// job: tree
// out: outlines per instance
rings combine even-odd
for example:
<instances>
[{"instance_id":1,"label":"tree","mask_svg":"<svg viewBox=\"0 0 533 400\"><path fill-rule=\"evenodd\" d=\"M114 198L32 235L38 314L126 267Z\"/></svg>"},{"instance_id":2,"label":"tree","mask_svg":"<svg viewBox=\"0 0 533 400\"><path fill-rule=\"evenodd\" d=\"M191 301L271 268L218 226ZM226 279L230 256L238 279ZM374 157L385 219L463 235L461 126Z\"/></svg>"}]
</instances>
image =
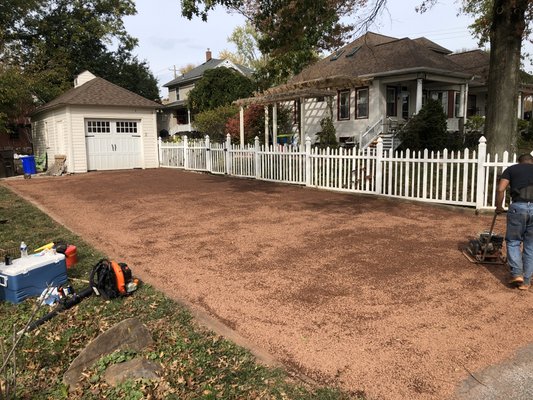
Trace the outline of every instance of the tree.
<instances>
[{"instance_id":1,"label":"tree","mask_svg":"<svg viewBox=\"0 0 533 400\"><path fill-rule=\"evenodd\" d=\"M237 49L237 55L241 61L240 64L244 65L254 70L256 70L263 66L267 63L267 57L259 50L258 45L260 35L257 30L256 31L249 21L243 26L236 27L228 39L228 41L234 43Z\"/></svg>"},{"instance_id":2,"label":"tree","mask_svg":"<svg viewBox=\"0 0 533 400\"><path fill-rule=\"evenodd\" d=\"M257 47L266 58L267 62L256 69L261 88L280 83L295 74L301 71L304 67L317 60L318 53L322 50L330 50L340 46L354 28L354 24L348 24L341 21L343 17L348 17L362 5L366 4L367 0L302 0L289 2L264 0L182 0L182 15L190 19L194 16L199 16L206 21L208 13L218 5L222 5L227 8L243 14L256 32ZM381 4L385 0L376 0ZM243 42L243 46L249 45Z\"/></svg>"},{"instance_id":3,"label":"tree","mask_svg":"<svg viewBox=\"0 0 533 400\"><path fill-rule=\"evenodd\" d=\"M183 75L189 72L195 68L196 68L196 65L192 63L189 63L179 68L179 72Z\"/></svg>"},{"instance_id":4,"label":"tree","mask_svg":"<svg viewBox=\"0 0 533 400\"><path fill-rule=\"evenodd\" d=\"M27 79L21 70L13 67L7 67L0 65L0 134L10 131L9 125L20 122L20 117L28 115L33 107L32 89L33 83Z\"/></svg>"},{"instance_id":5,"label":"tree","mask_svg":"<svg viewBox=\"0 0 533 400\"><path fill-rule=\"evenodd\" d=\"M147 64L138 60L131 52L137 41L126 32L123 22L123 17L135 14L135 6L133 0L48 0L7 0L7 4L15 6L14 11L2 15L2 22L7 27L2 38L1 56L4 64L17 67L34 83L33 88L34 93L41 102L47 102L72 86L74 77L85 70L89 70L99 76L152 99L158 98L157 82L149 70ZM108 48L112 44L117 44L117 50L113 51Z\"/></svg>"},{"instance_id":6,"label":"tree","mask_svg":"<svg viewBox=\"0 0 533 400\"><path fill-rule=\"evenodd\" d=\"M4 59L6 48L6 43L9 42L17 26L17 22L21 20L28 12L35 9L39 3L40 0L3 0L0 3L0 54ZM4 64L7 60L3 60Z\"/></svg>"},{"instance_id":7,"label":"tree","mask_svg":"<svg viewBox=\"0 0 533 400\"><path fill-rule=\"evenodd\" d=\"M220 106L227 105L240 98L249 97L252 93L255 87L254 83L248 78L235 70L223 67L218 67L206 71L203 76L189 93L188 98L188 105L192 112L196 113L213 109Z\"/></svg>"},{"instance_id":8,"label":"tree","mask_svg":"<svg viewBox=\"0 0 533 400\"><path fill-rule=\"evenodd\" d=\"M264 132L264 126L265 116L264 107L259 105L252 105L245 108L243 117L244 121L244 141L249 144L253 144L257 135L263 143L264 141L264 135L261 134ZM226 126L226 131L231 137L233 142L238 143L240 140L240 115L237 114L228 119Z\"/></svg>"},{"instance_id":9,"label":"tree","mask_svg":"<svg viewBox=\"0 0 533 400\"><path fill-rule=\"evenodd\" d=\"M111 82L149 99L156 101L160 100L157 80L152 74L146 61L140 61L137 57L132 55L130 51L119 51L115 52L108 52L105 57L110 61L103 66L94 70L97 75L104 77Z\"/></svg>"},{"instance_id":10,"label":"tree","mask_svg":"<svg viewBox=\"0 0 533 400\"><path fill-rule=\"evenodd\" d=\"M489 153L497 154L507 150L513 152L517 151L517 139L518 135L517 126L518 103L517 96L520 79L520 68L522 40L530 34L529 26L533 17L533 2L526 0L465 0L461 11L476 17L476 22L471 27L481 43L490 42L490 65L489 70L485 130L487 141L487 149ZM422 12L434 4L437 0L425 0L420 7Z\"/></svg>"},{"instance_id":11,"label":"tree","mask_svg":"<svg viewBox=\"0 0 533 400\"><path fill-rule=\"evenodd\" d=\"M182 0L182 14L190 19L194 14L206 20L208 12L218 5L240 12L248 18L256 29L263 35L259 45L260 50L278 60L290 54L302 52L297 59L295 71L310 59L305 55L312 49L316 51L332 49L341 45L349 32L353 31L355 25L341 23L342 19L361 11L369 2L365 0L298 0L287 2L274 2L270 0ZM533 17L533 2L529 0L463 0L459 11L472 14L477 18L473 29L480 39L490 41L491 52L488 85L486 136L490 153L499 153L504 150L515 150L517 134L516 126L517 104L517 93L522 39L530 34L530 24ZM387 0L375 0L367 13L358 24L364 27L375 19L386 6ZM423 13L433 6L438 0L422 0L418 10Z\"/></svg>"},{"instance_id":12,"label":"tree","mask_svg":"<svg viewBox=\"0 0 533 400\"><path fill-rule=\"evenodd\" d=\"M304 66L319 59L318 51L292 51L272 57L267 54L263 54L259 48L260 34L248 21L244 27L236 27L232 34L227 40L236 44L237 50L234 54L226 50L220 53L220 58L227 58L236 63L244 65L250 68L254 71L254 79L256 82L259 90L265 90L274 85L283 83L294 74L300 72Z\"/></svg>"},{"instance_id":13,"label":"tree","mask_svg":"<svg viewBox=\"0 0 533 400\"><path fill-rule=\"evenodd\" d=\"M246 64L246 60L238 53L234 53L226 49L223 50L218 53L218 57L220 59L229 60L235 64L238 65L243 65L247 66Z\"/></svg>"}]
</instances>

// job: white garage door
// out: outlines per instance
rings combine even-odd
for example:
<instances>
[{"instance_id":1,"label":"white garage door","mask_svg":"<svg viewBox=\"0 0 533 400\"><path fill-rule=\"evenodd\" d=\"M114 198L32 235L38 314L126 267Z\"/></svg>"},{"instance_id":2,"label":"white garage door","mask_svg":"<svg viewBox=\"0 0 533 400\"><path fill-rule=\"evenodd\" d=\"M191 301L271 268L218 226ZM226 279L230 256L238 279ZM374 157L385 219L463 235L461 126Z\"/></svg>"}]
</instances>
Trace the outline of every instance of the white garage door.
<instances>
[{"instance_id":1,"label":"white garage door","mask_svg":"<svg viewBox=\"0 0 533 400\"><path fill-rule=\"evenodd\" d=\"M129 120L86 120L86 138L87 150L88 170L109 170L141 168L141 149L140 122Z\"/></svg>"}]
</instances>

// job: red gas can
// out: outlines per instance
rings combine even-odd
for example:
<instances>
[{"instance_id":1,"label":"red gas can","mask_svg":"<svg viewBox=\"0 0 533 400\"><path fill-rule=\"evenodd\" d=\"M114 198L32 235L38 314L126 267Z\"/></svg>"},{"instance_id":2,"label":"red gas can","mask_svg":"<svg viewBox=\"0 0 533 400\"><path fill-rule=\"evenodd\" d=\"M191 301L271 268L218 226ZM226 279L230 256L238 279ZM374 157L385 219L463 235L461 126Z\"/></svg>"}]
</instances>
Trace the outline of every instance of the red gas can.
<instances>
[{"instance_id":1,"label":"red gas can","mask_svg":"<svg viewBox=\"0 0 533 400\"><path fill-rule=\"evenodd\" d=\"M66 263L67 269L69 269L75 265L78 261L77 256L77 247L73 245L68 245L65 251Z\"/></svg>"}]
</instances>

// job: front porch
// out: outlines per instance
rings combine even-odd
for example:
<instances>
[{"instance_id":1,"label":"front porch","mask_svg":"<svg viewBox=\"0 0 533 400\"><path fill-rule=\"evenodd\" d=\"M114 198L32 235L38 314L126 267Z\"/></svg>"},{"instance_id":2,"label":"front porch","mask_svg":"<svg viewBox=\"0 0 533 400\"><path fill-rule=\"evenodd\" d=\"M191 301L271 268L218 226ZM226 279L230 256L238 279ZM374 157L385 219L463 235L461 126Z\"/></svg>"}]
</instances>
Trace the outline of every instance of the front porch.
<instances>
[{"instance_id":1,"label":"front porch","mask_svg":"<svg viewBox=\"0 0 533 400\"><path fill-rule=\"evenodd\" d=\"M191 113L187 105L187 100L179 100L166 104L158 116L158 131L166 130L170 136L192 131L192 122Z\"/></svg>"},{"instance_id":2,"label":"front porch","mask_svg":"<svg viewBox=\"0 0 533 400\"><path fill-rule=\"evenodd\" d=\"M264 142L267 146L277 142L277 109L279 104L293 107L295 117L294 132L302 145L303 138L309 137L314 141L321 129L320 122L325 117L332 117L338 141L347 146L356 146L361 149L366 148L379 137L383 138L386 148L390 145L394 149L399 143L395 136L422 107L430 98L440 101L448 118L448 131L462 131L469 111L469 99L473 97L469 93L469 85L466 74L437 71L430 72L426 70L397 73L392 72L378 76L364 76L357 78L338 76L297 83L282 85L265 91L262 95L250 98L237 100L235 104L239 105L241 118L240 145L244 146L244 107L254 104L264 105L265 111L265 119ZM272 113L273 127L269 126L269 113Z\"/></svg>"}]
</instances>

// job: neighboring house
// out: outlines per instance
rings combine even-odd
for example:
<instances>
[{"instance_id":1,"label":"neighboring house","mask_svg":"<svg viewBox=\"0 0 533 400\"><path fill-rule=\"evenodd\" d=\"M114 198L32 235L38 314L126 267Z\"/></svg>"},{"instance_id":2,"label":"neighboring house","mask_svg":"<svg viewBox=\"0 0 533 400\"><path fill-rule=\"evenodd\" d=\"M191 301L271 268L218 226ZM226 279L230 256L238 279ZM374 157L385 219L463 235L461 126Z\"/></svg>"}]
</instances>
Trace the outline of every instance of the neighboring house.
<instances>
[{"instance_id":1,"label":"neighboring house","mask_svg":"<svg viewBox=\"0 0 533 400\"><path fill-rule=\"evenodd\" d=\"M66 168L69 173L82 173L91 170L107 170L158 167L156 114L161 105L136 94L85 71L76 78L74 87L50 102L36 109L31 116L34 151L37 155L47 154L48 166L52 165L57 157L66 159Z\"/></svg>"},{"instance_id":2,"label":"neighboring house","mask_svg":"<svg viewBox=\"0 0 533 400\"><path fill-rule=\"evenodd\" d=\"M400 39L369 32L325 58L306 68L286 84L268 90L261 96L237 101L242 107L251 104L275 105L290 99L293 103L299 137L309 136L313 139L320 130L320 120L332 113L338 139L342 142L353 142L364 148L380 135L386 138L392 136L414 115L418 113L428 99L435 99L441 102L448 119L447 123L449 131L462 131L467 116L485 114L489 55L480 50L454 54L450 51L425 38L412 39L406 38ZM532 94L531 89L523 85L520 90L525 94Z\"/></svg>"},{"instance_id":3,"label":"neighboring house","mask_svg":"<svg viewBox=\"0 0 533 400\"><path fill-rule=\"evenodd\" d=\"M242 65L236 64L227 59L216 59L212 58L212 54L209 48L206 52L206 61L199 66L165 84L169 91L169 102L166 104L162 114L158 116L158 131L165 130L171 135L178 133L187 132L193 130L191 125L193 118L187 104L188 94L194 87L196 82L202 78L206 70L221 67L231 68L246 76L251 76L253 71L249 68Z\"/></svg>"}]
</instances>

